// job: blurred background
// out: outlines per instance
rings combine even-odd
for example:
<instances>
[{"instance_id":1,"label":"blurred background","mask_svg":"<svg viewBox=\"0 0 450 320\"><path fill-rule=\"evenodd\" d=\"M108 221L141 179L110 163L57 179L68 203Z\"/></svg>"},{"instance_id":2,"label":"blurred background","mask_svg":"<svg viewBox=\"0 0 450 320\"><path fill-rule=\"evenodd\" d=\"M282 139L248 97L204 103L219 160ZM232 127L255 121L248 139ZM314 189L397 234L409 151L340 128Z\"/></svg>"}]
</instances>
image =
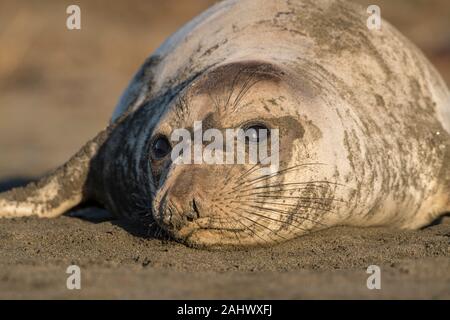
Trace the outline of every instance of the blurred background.
<instances>
[{"instance_id":1,"label":"blurred background","mask_svg":"<svg viewBox=\"0 0 450 320\"><path fill-rule=\"evenodd\" d=\"M117 1L95 0L74 1L48 0L0 0L0 179L23 176L37 176L63 163L86 141L93 136L106 125L118 98L137 69L148 55L161 44L163 40L185 23L216 1L210 0L137 0ZM389 21L421 48L450 84L450 0L404 0L368 1L358 0L362 5L378 4L381 8L382 17ZM66 27L66 7L74 3L81 7L82 30L69 31Z\"/></svg>"}]
</instances>

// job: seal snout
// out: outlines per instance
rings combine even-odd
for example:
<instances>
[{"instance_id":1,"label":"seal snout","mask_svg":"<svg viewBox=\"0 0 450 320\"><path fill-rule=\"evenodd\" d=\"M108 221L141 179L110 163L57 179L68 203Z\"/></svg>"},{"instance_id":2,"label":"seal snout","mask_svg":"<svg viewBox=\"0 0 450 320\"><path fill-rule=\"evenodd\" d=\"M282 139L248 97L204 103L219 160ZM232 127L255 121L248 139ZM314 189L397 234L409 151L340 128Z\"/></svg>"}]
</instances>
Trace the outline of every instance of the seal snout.
<instances>
[{"instance_id":1,"label":"seal snout","mask_svg":"<svg viewBox=\"0 0 450 320\"><path fill-rule=\"evenodd\" d=\"M210 197L209 193L202 186L204 172L190 168L192 170L182 170L174 174L173 179L169 178L169 181L165 181L165 186L159 191L161 199L155 201L158 214L157 220L165 230L178 234L181 230L196 228L203 218L207 218L206 211L208 200Z\"/></svg>"},{"instance_id":2,"label":"seal snout","mask_svg":"<svg viewBox=\"0 0 450 320\"><path fill-rule=\"evenodd\" d=\"M179 218L186 224L194 222L198 219L205 216L202 213L202 209L201 198L196 192L195 188L191 185L192 186L187 187L182 190L177 190L177 188L172 189L170 193L170 197L172 205L178 213Z\"/></svg>"}]
</instances>

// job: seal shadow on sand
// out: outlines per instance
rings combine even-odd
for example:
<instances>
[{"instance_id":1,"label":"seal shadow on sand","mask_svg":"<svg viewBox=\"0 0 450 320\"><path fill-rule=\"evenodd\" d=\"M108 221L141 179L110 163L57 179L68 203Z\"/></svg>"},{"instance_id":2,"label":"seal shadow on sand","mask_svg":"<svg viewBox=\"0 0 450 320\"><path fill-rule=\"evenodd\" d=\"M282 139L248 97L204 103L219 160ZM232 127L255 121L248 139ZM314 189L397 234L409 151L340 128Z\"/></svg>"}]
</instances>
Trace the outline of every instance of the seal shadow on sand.
<instances>
[{"instance_id":1,"label":"seal shadow on sand","mask_svg":"<svg viewBox=\"0 0 450 320\"><path fill-rule=\"evenodd\" d=\"M146 238L153 238L161 240L167 240L169 237L161 232L160 228L145 226L136 222L128 221L123 219L119 219L93 201L90 201L76 207L64 214L66 216L89 222L95 224L106 222L108 221L124 230L134 236ZM29 183L37 181L42 177L23 177L19 176L17 177L12 177L0 180L0 193L19 187L23 187Z\"/></svg>"},{"instance_id":2,"label":"seal shadow on sand","mask_svg":"<svg viewBox=\"0 0 450 320\"><path fill-rule=\"evenodd\" d=\"M124 230L134 236L145 238L151 238L166 241L171 239L163 230L156 226L145 226L137 222L130 221L123 219L119 219L103 208L98 204L92 201L90 201L76 207L64 214L66 216L89 222L94 224L106 222L108 221ZM32 178L28 177L12 177L0 180L0 193L4 192L17 187L22 187L31 182L38 181L40 177L36 177ZM421 228L418 230L423 230L433 226L441 224L446 217L450 217L450 212L449 212L439 217L428 225Z\"/></svg>"}]
</instances>

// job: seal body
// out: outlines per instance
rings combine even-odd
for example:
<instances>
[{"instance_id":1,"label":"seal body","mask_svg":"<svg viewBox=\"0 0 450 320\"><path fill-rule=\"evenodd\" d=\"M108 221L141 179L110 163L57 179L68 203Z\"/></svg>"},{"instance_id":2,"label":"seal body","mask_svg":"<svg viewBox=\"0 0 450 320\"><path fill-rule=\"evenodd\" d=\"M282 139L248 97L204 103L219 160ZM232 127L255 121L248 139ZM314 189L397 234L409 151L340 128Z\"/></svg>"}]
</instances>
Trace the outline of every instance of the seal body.
<instances>
[{"instance_id":1,"label":"seal body","mask_svg":"<svg viewBox=\"0 0 450 320\"><path fill-rule=\"evenodd\" d=\"M193 20L167 40L142 66L121 98L108 129L89 144L93 154L78 184L82 194L70 204L90 198L96 199L117 215L151 224L156 223L175 238L192 245L213 246L269 244L290 239L305 233L336 225L369 226L389 226L401 228L418 228L428 224L450 209L450 94L443 80L419 50L384 20L380 31L366 28L367 13L364 8L343 1L273 0L227 0L217 4ZM154 158L151 151L158 137L168 137L177 128L193 128L195 121L201 121L206 127L220 130L242 127L250 123L262 123L265 127L278 129L280 133L280 168L274 174L261 174L262 165L176 164L169 157ZM16 204L16 209L8 215L17 216L23 203L32 203L42 198L41 187L32 186L33 197L15 199L11 194L4 196L4 204ZM62 211L40 206L40 215L58 214ZM33 207L28 205L27 212L33 212Z\"/></svg>"}]
</instances>

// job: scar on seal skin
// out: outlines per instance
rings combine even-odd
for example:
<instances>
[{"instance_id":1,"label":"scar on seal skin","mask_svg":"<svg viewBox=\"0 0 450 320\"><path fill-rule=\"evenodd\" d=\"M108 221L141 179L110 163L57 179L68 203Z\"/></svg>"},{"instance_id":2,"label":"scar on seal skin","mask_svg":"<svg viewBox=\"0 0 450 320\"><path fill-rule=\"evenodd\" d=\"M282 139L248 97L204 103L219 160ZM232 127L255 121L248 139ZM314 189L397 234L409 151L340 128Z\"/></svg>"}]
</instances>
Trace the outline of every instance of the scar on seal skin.
<instances>
[{"instance_id":1,"label":"scar on seal skin","mask_svg":"<svg viewBox=\"0 0 450 320\"><path fill-rule=\"evenodd\" d=\"M317 230L337 225L421 228L450 209L450 93L443 80L420 51L387 22L383 22L381 31L369 31L366 26L367 14L363 8L343 1L321 0L226 0L217 4L187 24L167 40L142 66L119 101L109 126L89 142L65 164L39 181L0 195L0 217L57 217L80 203L93 199L118 216L138 221L147 226L156 224L174 238L191 246L218 247L274 244ZM262 174L262 164L210 165L206 164L176 165L168 154L173 145L169 138L175 128L192 128L195 121L202 121L205 126L218 129L241 128L252 122L269 129L280 129L280 168L274 174Z\"/></svg>"}]
</instances>

